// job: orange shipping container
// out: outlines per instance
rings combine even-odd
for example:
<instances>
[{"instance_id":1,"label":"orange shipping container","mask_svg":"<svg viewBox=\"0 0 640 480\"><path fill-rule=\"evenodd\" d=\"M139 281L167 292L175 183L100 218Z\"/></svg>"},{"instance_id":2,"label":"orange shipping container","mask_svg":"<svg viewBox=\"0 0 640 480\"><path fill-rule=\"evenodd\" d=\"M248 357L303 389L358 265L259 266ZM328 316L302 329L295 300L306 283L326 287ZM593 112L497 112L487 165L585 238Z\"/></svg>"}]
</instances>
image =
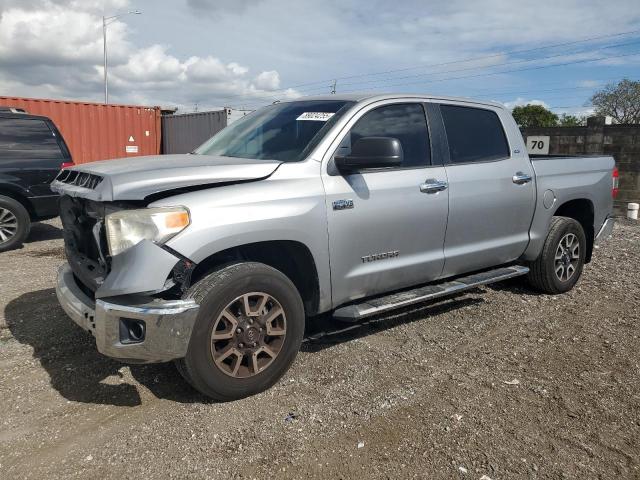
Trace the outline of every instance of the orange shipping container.
<instances>
[{"instance_id":1,"label":"orange shipping container","mask_svg":"<svg viewBox=\"0 0 640 480\"><path fill-rule=\"evenodd\" d=\"M77 164L100 160L135 156L159 154L161 141L161 112L160 107L106 104L57 100L8 97L0 96L0 106L21 108L32 114L42 115L50 118L61 132L71 152L73 160Z\"/></svg>"}]
</instances>

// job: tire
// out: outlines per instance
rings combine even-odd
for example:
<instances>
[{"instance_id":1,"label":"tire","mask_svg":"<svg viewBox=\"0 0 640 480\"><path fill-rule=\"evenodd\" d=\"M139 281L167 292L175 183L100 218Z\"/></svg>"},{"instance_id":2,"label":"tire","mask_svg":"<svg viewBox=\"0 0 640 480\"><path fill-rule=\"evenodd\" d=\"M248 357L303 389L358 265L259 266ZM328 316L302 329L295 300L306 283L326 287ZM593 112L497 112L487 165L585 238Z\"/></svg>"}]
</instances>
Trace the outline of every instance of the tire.
<instances>
[{"instance_id":1,"label":"tire","mask_svg":"<svg viewBox=\"0 0 640 480\"><path fill-rule=\"evenodd\" d=\"M305 319L303 303L298 291L290 279L278 270L261 263L245 262L226 266L206 276L190 288L184 297L194 299L200 306L185 359L176 360L178 372L198 391L218 401L231 401L259 393L274 385L286 372L292 364L299 350L304 335Z\"/></svg>"},{"instance_id":2,"label":"tire","mask_svg":"<svg viewBox=\"0 0 640 480\"><path fill-rule=\"evenodd\" d=\"M536 289L547 294L559 294L571 290L581 276L584 264L586 249L586 239L584 231L580 223L569 217L553 217L551 223L548 234L539 257L530 264L530 271L527 276L528 282ZM576 244L579 251L574 250Z\"/></svg>"},{"instance_id":3,"label":"tire","mask_svg":"<svg viewBox=\"0 0 640 480\"><path fill-rule=\"evenodd\" d=\"M31 224L30 216L28 212L22 204L16 200L10 197L0 195L0 252L6 251L20 247L29 235Z\"/></svg>"}]
</instances>

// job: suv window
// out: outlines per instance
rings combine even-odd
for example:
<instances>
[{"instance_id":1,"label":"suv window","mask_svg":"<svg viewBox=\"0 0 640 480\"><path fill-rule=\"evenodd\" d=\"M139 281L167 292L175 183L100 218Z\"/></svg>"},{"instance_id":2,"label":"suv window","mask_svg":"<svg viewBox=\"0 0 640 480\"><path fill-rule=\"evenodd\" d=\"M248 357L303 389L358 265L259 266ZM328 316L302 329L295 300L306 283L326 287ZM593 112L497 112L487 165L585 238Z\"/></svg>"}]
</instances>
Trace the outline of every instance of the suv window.
<instances>
[{"instance_id":1,"label":"suv window","mask_svg":"<svg viewBox=\"0 0 640 480\"><path fill-rule=\"evenodd\" d=\"M339 154L348 154L353 144L361 138L370 136L381 137L393 137L400 141L403 151L403 160L402 167L414 167L430 165L430 148L429 137L424 109L421 104L394 104L377 108L367 113L357 121L340 145Z\"/></svg>"},{"instance_id":2,"label":"suv window","mask_svg":"<svg viewBox=\"0 0 640 480\"><path fill-rule=\"evenodd\" d=\"M58 144L57 139L45 121L34 119L0 118L0 159L63 159L63 155Z\"/></svg>"},{"instance_id":3,"label":"suv window","mask_svg":"<svg viewBox=\"0 0 640 480\"><path fill-rule=\"evenodd\" d=\"M441 112L447 136L451 163L478 162L509 158L509 148L503 128L498 115L493 111L479 108L445 105L440 105Z\"/></svg>"}]
</instances>

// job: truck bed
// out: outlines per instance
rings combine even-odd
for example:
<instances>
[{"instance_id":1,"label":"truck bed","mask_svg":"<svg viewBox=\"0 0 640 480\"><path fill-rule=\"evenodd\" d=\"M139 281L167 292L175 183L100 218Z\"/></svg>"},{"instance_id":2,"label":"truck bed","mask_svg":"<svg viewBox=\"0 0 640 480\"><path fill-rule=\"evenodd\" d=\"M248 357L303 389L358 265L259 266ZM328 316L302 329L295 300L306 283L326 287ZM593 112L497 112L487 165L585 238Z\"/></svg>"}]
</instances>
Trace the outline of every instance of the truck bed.
<instances>
[{"instance_id":1,"label":"truck bed","mask_svg":"<svg viewBox=\"0 0 640 480\"><path fill-rule=\"evenodd\" d=\"M524 256L526 260L531 260L539 252L546 237L551 219L560 207L574 200L583 199L590 204L589 209L593 214L593 230L586 235L594 235L604 223L607 217L611 215L613 210L612 185L612 171L615 165L613 157L598 155L563 156L552 155L538 156L533 155L531 160L535 174L537 196L535 212L530 231L530 242Z\"/></svg>"}]
</instances>

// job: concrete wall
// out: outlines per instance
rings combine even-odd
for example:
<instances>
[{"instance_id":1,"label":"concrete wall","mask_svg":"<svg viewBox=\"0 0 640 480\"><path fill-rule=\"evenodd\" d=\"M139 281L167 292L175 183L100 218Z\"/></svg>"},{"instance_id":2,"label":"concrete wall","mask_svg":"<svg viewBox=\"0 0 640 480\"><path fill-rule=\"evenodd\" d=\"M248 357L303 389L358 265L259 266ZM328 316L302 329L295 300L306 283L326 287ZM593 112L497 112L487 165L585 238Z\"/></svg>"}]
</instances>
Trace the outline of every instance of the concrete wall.
<instances>
[{"instance_id":1,"label":"concrete wall","mask_svg":"<svg viewBox=\"0 0 640 480\"><path fill-rule=\"evenodd\" d=\"M613 156L619 169L620 175L620 191L615 203L617 213L626 212L626 204L630 202L640 202L640 125L605 125L604 117L592 117L588 119L588 125L583 127L547 127L522 129L526 141L527 136L541 135L550 137L549 148L549 154L572 155L604 154Z\"/></svg>"}]
</instances>

